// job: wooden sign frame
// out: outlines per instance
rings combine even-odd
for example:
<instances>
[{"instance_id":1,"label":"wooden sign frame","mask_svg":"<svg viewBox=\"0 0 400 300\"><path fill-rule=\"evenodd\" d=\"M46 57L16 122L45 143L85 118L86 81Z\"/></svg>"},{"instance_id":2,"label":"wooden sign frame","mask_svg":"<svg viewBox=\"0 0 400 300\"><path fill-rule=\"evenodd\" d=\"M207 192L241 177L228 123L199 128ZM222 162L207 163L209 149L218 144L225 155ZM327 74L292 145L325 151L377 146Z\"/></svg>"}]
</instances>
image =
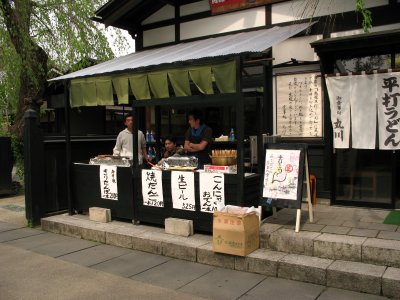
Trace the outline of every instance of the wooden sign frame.
<instances>
[{"instance_id":1,"label":"wooden sign frame","mask_svg":"<svg viewBox=\"0 0 400 300\"><path fill-rule=\"evenodd\" d=\"M293 144L267 144L265 147L266 155L267 157L268 149L273 150L300 150L298 169L297 188L296 199L274 198L267 198L262 196L260 201L260 205L265 206L269 206L273 208L273 216L277 215L276 214L276 207L285 208L293 208L297 209L296 215L296 219L295 232L300 232L300 226L301 212L303 193L303 183L306 183L307 191L307 199L309 211L309 222L312 223L314 222L313 216L313 212L311 200L311 196L309 174L308 164L307 149L307 144L295 143ZM263 187L265 183L265 169L264 171L263 182ZM263 193L264 195L264 188Z\"/></svg>"}]
</instances>

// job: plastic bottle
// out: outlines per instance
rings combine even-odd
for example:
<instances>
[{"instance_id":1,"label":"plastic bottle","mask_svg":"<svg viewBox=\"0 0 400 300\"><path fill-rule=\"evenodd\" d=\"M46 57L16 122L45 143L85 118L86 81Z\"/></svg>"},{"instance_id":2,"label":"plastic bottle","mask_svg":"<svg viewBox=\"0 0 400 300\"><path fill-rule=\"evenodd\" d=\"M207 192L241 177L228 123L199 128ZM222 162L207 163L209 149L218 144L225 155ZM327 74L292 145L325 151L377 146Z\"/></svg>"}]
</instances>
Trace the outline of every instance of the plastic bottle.
<instances>
[{"instance_id":1,"label":"plastic bottle","mask_svg":"<svg viewBox=\"0 0 400 300\"><path fill-rule=\"evenodd\" d=\"M233 128L232 127L229 135L229 140L233 142L234 140L235 142L235 133Z\"/></svg>"},{"instance_id":2,"label":"plastic bottle","mask_svg":"<svg viewBox=\"0 0 400 300\"><path fill-rule=\"evenodd\" d=\"M151 161L153 160L153 156L155 156L153 154L152 147L149 147L148 150L148 155Z\"/></svg>"},{"instance_id":3,"label":"plastic bottle","mask_svg":"<svg viewBox=\"0 0 400 300\"><path fill-rule=\"evenodd\" d=\"M151 142L155 142L154 133L152 129L150 133L150 139L149 137L150 141Z\"/></svg>"},{"instance_id":4,"label":"plastic bottle","mask_svg":"<svg viewBox=\"0 0 400 300\"><path fill-rule=\"evenodd\" d=\"M148 130L147 129L145 136L146 142L151 142L150 139L150 134Z\"/></svg>"}]
</instances>

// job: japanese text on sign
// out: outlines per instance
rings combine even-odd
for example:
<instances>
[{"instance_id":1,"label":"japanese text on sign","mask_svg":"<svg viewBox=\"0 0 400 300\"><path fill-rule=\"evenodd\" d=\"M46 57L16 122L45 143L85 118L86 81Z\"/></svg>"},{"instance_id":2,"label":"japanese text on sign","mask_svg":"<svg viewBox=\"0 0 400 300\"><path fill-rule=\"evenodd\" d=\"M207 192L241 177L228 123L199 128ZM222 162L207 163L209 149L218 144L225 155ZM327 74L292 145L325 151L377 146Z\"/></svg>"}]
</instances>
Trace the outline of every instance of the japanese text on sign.
<instances>
[{"instance_id":1,"label":"japanese text on sign","mask_svg":"<svg viewBox=\"0 0 400 300\"><path fill-rule=\"evenodd\" d=\"M298 177L299 172L300 150L289 150L267 149L266 151L264 180L263 189L263 197L266 198L278 199L297 200Z\"/></svg>"},{"instance_id":2,"label":"japanese text on sign","mask_svg":"<svg viewBox=\"0 0 400 300\"><path fill-rule=\"evenodd\" d=\"M188 210L195 211L195 203L194 180L194 172L187 172L171 171L171 186L172 196L173 208L178 209Z\"/></svg>"},{"instance_id":3,"label":"japanese text on sign","mask_svg":"<svg viewBox=\"0 0 400 300\"><path fill-rule=\"evenodd\" d=\"M281 75L276 77L277 91L276 103L277 111L277 134L286 137L322 137L322 111L321 88L321 79L317 72L301 74Z\"/></svg>"},{"instance_id":4,"label":"japanese text on sign","mask_svg":"<svg viewBox=\"0 0 400 300\"><path fill-rule=\"evenodd\" d=\"M162 182L162 171L158 170L142 170L142 187L143 205L150 206L160 207L164 207L163 195Z\"/></svg>"},{"instance_id":5,"label":"japanese text on sign","mask_svg":"<svg viewBox=\"0 0 400 300\"><path fill-rule=\"evenodd\" d=\"M207 212L212 213L217 210L217 206L221 205L221 206L225 205L224 188L224 174L218 173L200 173L200 212Z\"/></svg>"},{"instance_id":6,"label":"japanese text on sign","mask_svg":"<svg viewBox=\"0 0 400 300\"><path fill-rule=\"evenodd\" d=\"M114 200L118 200L117 176L117 166L100 165L99 172L100 182L101 194L101 198L105 199Z\"/></svg>"},{"instance_id":7,"label":"japanese text on sign","mask_svg":"<svg viewBox=\"0 0 400 300\"><path fill-rule=\"evenodd\" d=\"M400 149L400 111L399 107L400 97L400 74L388 73L386 74L379 74L377 82L378 98L378 109L379 131L379 148L391 150Z\"/></svg>"}]
</instances>

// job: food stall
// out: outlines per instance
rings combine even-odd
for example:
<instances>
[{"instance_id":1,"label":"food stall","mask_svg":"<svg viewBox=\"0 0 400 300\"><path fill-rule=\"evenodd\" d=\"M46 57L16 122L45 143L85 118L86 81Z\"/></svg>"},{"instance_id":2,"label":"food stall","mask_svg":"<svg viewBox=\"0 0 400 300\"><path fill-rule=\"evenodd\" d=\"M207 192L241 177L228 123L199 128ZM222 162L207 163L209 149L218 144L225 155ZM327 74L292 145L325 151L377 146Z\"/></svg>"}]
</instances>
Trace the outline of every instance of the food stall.
<instances>
[{"instance_id":1,"label":"food stall","mask_svg":"<svg viewBox=\"0 0 400 300\"><path fill-rule=\"evenodd\" d=\"M69 74L53 79L63 80L65 88L64 99L65 104L68 201L70 214L81 211L87 211L90 206L98 206L111 209L112 217L162 225L168 216L194 220L194 230L211 231L212 223L212 213L218 205L257 206L260 195L260 180L262 169L258 168L255 174L246 173L244 164L245 140L245 107L251 101L255 102L255 111L250 117L255 122L250 135L258 137L258 165L263 166L263 156L262 133L266 124L272 121L272 90L271 46L304 30L310 24L297 24L289 26L228 35L138 52ZM161 108L192 107L204 108L215 106L231 107L233 116L228 127L235 127L236 141L228 142L229 148L236 150L236 173L211 173L200 170L160 170L144 169L138 163L138 146L137 142L139 122L147 108L154 111L155 137L162 137L160 118ZM86 106L113 105L116 104L131 104L134 123L133 138L133 160L131 166L108 166L84 164L71 161L70 109ZM177 172L188 180L188 188L191 192L191 203L184 208L176 206L176 181ZM149 199L149 195L156 193L163 198ZM160 139L156 138L155 145L159 153ZM148 182L148 175L158 183ZM118 200L114 199L115 188L118 192ZM145 185L153 187L151 191L144 189ZM206 189L216 187L218 192ZM249 92L258 95L249 97ZM110 182L115 182L114 187L110 187Z\"/></svg>"}]
</instances>

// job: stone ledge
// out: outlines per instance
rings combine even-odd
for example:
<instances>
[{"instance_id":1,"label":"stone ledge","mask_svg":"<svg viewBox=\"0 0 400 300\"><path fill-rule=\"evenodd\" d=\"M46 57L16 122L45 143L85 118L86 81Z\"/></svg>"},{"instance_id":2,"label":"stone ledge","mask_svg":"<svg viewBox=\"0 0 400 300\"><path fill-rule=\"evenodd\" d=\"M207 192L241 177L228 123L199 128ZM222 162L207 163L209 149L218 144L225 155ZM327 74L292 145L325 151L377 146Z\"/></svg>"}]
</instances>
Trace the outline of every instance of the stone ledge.
<instances>
[{"instance_id":1,"label":"stone ledge","mask_svg":"<svg viewBox=\"0 0 400 300\"><path fill-rule=\"evenodd\" d=\"M286 253L274 251L263 249L258 249L245 257L236 257L235 262L235 269L241 271L245 271L249 272L262 274L268 276L277 277L279 261L287 255Z\"/></svg>"},{"instance_id":2,"label":"stone ledge","mask_svg":"<svg viewBox=\"0 0 400 300\"><path fill-rule=\"evenodd\" d=\"M314 251L313 255L319 257L323 258L344 260L355 261L361 261L362 255L362 244L366 241L367 237L358 237L325 233L314 239Z\"/></svg>"},{"instance_id":3,"label":"stone ledge","mask_svg":"<svg viewBox=\"0 0 400 300\"><path fill-rule=\"evenodd\" d=\"M318 284L323 285L327 285L327 269L333 262L332 260L315 257L293 254L288 254L279 261L278 273L278 277L293 280Z\"/></svg>"},{"instance_id":4,"label":"stone ledge","mask_svg":"<svg viewBox=\"0 0 400 300\"><path fill-rule=\"evenodd\" d=\"M394 240L386 240L374 238L368 238L362 247L362 260L363 262L400 268L400 241Z\"/></svg>"},{"instance_id":5,"label":"stone ledge","mask_svg":"<svg viewBox=\"0 0 400 300\"><path fill-rule=\"evenodd\" d=\"M389 267L387 269L383 275L382 280L382 290L383 296L400 299L400 270L399 268L395 268Z\"/></svg>"},{"instance_id":6,"label":"stone ledge","mask_svg":"<svg viewBox=\"0 0 400 300\"><path fill-rule=\"evenodd\" d=\"M313 232L301 231L297 234L294 230L282 228L276 231L272 232L269 237L268 243L268 248L272 250L290 253L301 254L311 256L313 255L314 239L321 235L319 232Z\"/></svg>"},{"instance_id":7,"label":"stone ledge","mask_svg":"<svg viewBox=\"0 0 400 300\"><path fill-rule=\"evenodd\" d=\"M327 286L368 293L373 294L380 295L382 284L382 277L386 267L384 266L379 266L357 262L353 262L337 260L330 265L327 270Z\"/></svg>"}]
</instances>

